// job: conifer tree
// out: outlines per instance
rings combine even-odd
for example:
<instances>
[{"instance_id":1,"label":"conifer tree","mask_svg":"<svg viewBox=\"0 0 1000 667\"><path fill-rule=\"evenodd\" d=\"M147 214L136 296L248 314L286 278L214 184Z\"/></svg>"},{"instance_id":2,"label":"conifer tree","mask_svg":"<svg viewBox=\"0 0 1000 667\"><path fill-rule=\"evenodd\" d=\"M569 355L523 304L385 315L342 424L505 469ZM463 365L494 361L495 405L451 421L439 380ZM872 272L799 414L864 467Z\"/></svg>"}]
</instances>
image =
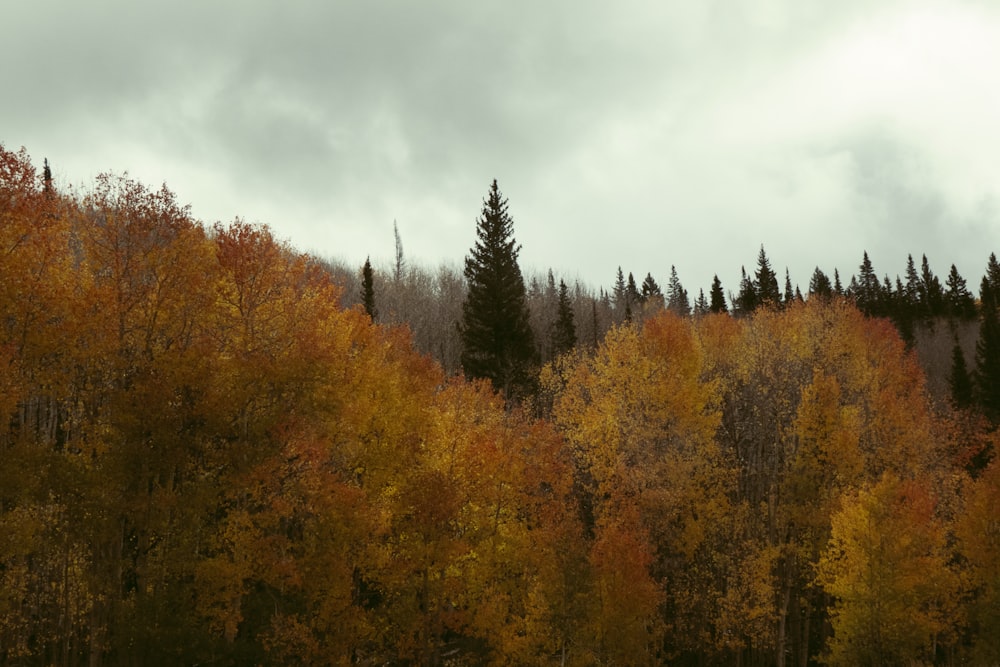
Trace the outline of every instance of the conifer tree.
<instances>
[{"instance_id":1,"label":"conifer tree","mask_svg":"<svg viewBox=\"0 0 1000 667\"><path fill-rule=\"evenodd\" d=\"M651 273L648 273L640 288L641 296L644 300L648 300L651 297L662 297L663 295L661 289L651 275Z\"/></svg>"},{"instance_id":2,"label":"conifer tree","mask_svg":"<svg viewBox=\"0 0 1000 667\"><path fill-rule=\"evenodd\" d=\"M741 267L741 275L740 290L738 295L735 300L734 309L738 315L746 316L753 312L759 304L757 291L753 281L748 276L744 267Z\"/></svg>"},{"instance_id":3,"label":"conifer tree","mask_svg":"<svg viewBox=\"0 0 1000 667\"><path fill-rule=\"evenodd\" d=\"M615 284L612 293L613 301L612 301L617 321L620 322L624 319L623 313L627 310L628 303L628 297L624 275L620 265L617 271Z\"/></svg>"},{"instance_id":4,"label":"conifer tree","mask_svg":"<svg viewBox=\"0 0 1000 667\"><path fill-rule=\"evenodd\" d=\"M762 244L758 257L758 261L754 284L756 295L758 305L765 305L778 306L781 302L781 296L776 275L772 269L768 258Z\"/></svg>"},{"instance_id":5,"label":"conifer tree","mask_svg":"<svg viewBox=\"0 0 1000 667\"><path fill-rule=\"evenodd\" d=\"M728 308L720 279L715 275L710 289L709 302L709 310L713 313L728 313Z\"/></svg>"},{"instance_id":6,"label":"conifer tree","mask_svg":"<svg viewBox=\"0 0 1000 667\"><path fill-rule=\"evenodd\" d=\"M830 298L833 294L833 288L828 276L817 266L810 280L808 291L809 297L817 296L821 298Z\"/></svg>"},{"instance_id":7,"label":"conifer tree","mask_svg":"<svg viewBox=\"0 0 1000 667\"><path fill-rule=\"evenodd\" d=\"M950 317L965 319L970 319L976 316L975 301L967 286L967 282L958 272L956 266L952 263L946 283L946 290L944 295L946 314Z\"/></svg>"},{"instance_id":8,"label":"conifer tree","mask_svg":"<svg viewBox=\"0 0 1000 667\"><path fill-rule=\"evenodd\" d=\"M786 266L786 272L784 288L783 301L786 306L794 300L795 296L790 278L790 272Z\"/></svg>"},{"instance_id":9,"label":"conifer tree","mask_svg":"<svg viewBox=\"0 0 1000 667\"><path fill-rule=\"evenodd\" d=\"M834 272L834 276L833 293L838 296L844 296L844 291L839 274L839 271L835 268Z\"/></svg>"},{"instance_id":10,"label":"conifer tree","mask_svg":"<svg viewBox=\"0 0 1000 667\"><path fill-rule=\"evenodd\" d=\"M926 314L926 301L923 286L916 270L912 254L908 254L906 270L905 269L906 282L899 294L900 308L905 309L907 316L922 317Z\"/></svg>"},{"instance_id":11,"label":"conifer tree","mask_svg":"<svg viewBox=\"0 0 1000 667\"><path fill-rule=\"evenodd\" d=\"M632 273L629 272L626 288L627 301L629 305L641 303L643 299L641 294L638 289L637 284Z\"/></svg>"},{"instance_id":12,"label":"conifer tree","mask_svg":"<svg viewBox=\"0 0 1000 667\"><path fill-rule=\"evenodd\" d=\"M1000 318L998 314L997 295L991 283L988 269L987 275L983 277L981 284L981 319L979 336L976 346L976 361L975 378L977 399L987 417L996 423L1000 420ZM991 255L991 262L995 262L995 257Z\"/></svg>"},{"instance_id":13,"label":"conifer tree","mask_svg":"<svg viewBox=\"0 0 1000 667\"><path fill-rule=\"evenodd\" d=\"M527 306L524 280L517 260L520 249L513 236L513 221L508 212L508 204L494 179L477 222L477 240L466 259L465 274L468 285L468 294L463 306L463 318L460 330L463 346L461 362L465 375L470 378L486 378L509 400L521 399L530 392L537 359Z\"/></svg>"},{"instance_id":14,"label":"conifer tree","mask_svg":"<svg viewBox=\"0 0 1000 667\"><path fill-rule=\"evenodd\" d=\"M687 292L683 287L679 279L675 266L671 266L671 275L668 283L667 298L667 308L673 312L681 316L686 316L690 314L690 304Z\"/></svg>"},{"instance_id":15,"label":"conifer tree","mask_svg":"<svg viewBox=\"0 0 1000 667\"><path fill-rule=\"evenodd\" d=\"M374 321L377 319L377 312L375 303L373 271L369 258L367 258L362 270L361 301L367 315Z\"/></svg>"},{"instance_id":16,"label":"conifer tree","mask_svg":"<svg viewBox=\"0 0 1000 667\"><path fill-rule=\"evenodd\" d=\"M695 302L694 309L694 314L697 316L702 316L710 312L710 309L708 301L705 296L703 288L699 288L699 295Z\"/></svg>"},{"instance_id":17,"label":"conifer tree","mask_svg":"<svg viewBox=\"0 0 1000 667\"><path fill-rule=\"evenodd\" d=\"M962 349L957 340L953 346L951 371L949 380L952 404L957 408L964 409L971 406L974 397L972 380L970 376Z\"/></svg>"},{"instance_id":18,"label":"conifer tree","mask_svg":"<svg viewBox=\"0 0 1000 667\"><path fill-rule=\"evenodd\" d=\"M576 327L575 327L573 306L568 293L568 289L564 281L560 279L557 314L552 333L552 349L553 357L569 352L574 348L577 342Z\"/></svg>"},{"instance_id":19,"label":"conifer tree","mask_svg":"<svg viewBox=\"0 0 1000 667\"><path fill-rule=\"evenodd\" d=\"M937 317L944 315L944 302L943 289L939 280L929 267L929 263L925 253L922 257L922 263L920 283L921 287L921 294L923 298L923 304L924 316Z\"/></svg>"},{"instance_id":20,"label":"conifer tree","mask_svg":"<svg viewBox=\"0 0 1000 667\"><path fill-rule=\"evenodd\" d=\"M878 314L881 289L880 284L867 252L864 250L862 263L859 268L859 275L857 280L852 279L852 294L858 308L867 315L872 316Z\"/></svg>"}]
</instances>

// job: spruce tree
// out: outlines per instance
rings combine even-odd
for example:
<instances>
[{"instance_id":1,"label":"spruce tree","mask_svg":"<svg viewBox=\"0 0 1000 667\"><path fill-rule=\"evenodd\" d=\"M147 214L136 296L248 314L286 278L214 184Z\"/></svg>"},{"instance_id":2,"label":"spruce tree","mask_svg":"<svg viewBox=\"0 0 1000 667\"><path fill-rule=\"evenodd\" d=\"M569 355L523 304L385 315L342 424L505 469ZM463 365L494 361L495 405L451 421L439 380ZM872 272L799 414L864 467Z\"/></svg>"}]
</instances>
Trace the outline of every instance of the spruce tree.
<instances>
[{"instance_id":1,"label":"spruce tree","mask_svg":"<svg viewBox=\"0 0 1000 667\"><path fill-rule=\"evenodd\" d=\"M833 294L833 288L829 278L817 265L810 280L808 291L809 297L817 296L821 298L830 298Z\"/></svg>"},{"instance_id":2,"label":"spruce tree","mask_svg":"<svg viewBox=\"0 0 1000 667\"><path fill-rule=\"evenodd\" d=\"M370 318L375 321L377 317L377 312L375 303L374 288L373 270L370 262L370 258L366 258L366 261L363 266L362 271L361 300L365 311Z\"/></svg>"},{"instance_id":3,"label":"spruce tree","mask_svg":"<svg viewBox=\"0 0 1000 667\"><path fill-rule=\"evenodd\" d=\"M783 297L783 302L786 306L791 303L795 298L795 295L790 278L790 272L786 266L786 272Z\"/></svg>"},{"instance_id":4,"label":"spruce tree","mask_svg":"<svg viewBox=\"0 0 1000 667\"><path fill-rule=\"evenodd\" d=\"M675 266L671 266L671 274L668 284L667 295L667 309L670 310L680 316L686 316L690 314L690 304L687 292L683 287L679 279Z\"/></svg>"},{"instance_id":5,"label":"spruce tree","mask_svg":"<svg viewBox=\"0 0 1000 667\"><path fill-rule=\"evenodd\" d=\"M975 370L976 396L985 414L995 423L1000 421L1000 314L998 314L998 296L990 279L989 268L987 274L983 277L980 290L981 300L981 319L979 335L976 346L976 366ZM995 257L991 256L991 262L995 262Z\"/></svg>"},{"instance_id":6,"label":"spruce tree","mask_svg":"<svg viewBox=\"0 0 1000 667\"><path fill-rule=\"evenodd\" d=\"M859 310L870 316L878 314L881 298L881 287L868 254L864 250L862 263L859 268L859 275L856 281L852 277L852 295Z\"/></svg>"},{"instance_id":7,"label":"spruce tree","mask_svg":"<svg viewBox=\"0 0 1000 667\"><path fill-rule=\"evenodd\" d=\"M929 267L929 263L926 255L922 255L922 259L921 276L920 280L921 288L921 292L924 302L923 306L924 316L933 317L939 317L943 315L945 310L944 297L944 292L941 284L939 280Z\"/></svg>"},{"instance_id":8,"label":"spruce tree","mask_svg":"<svg viewBox=\"0 0 1000 667\"><path fill-rule=\"evenodd\" d=\"M560 280L556 320L553 325L552 340L552 353L554 358L562 354L572 351L577 342L576 327L575 327L573 306L568 293L568 289L564 281Z\"/></svg>"},{"instance_id":9,"label":"spruce tree","mask_svg":"<svg viewBox=\"0 0 1000 667\"><path fill-rule=\"evenodd\" d=\"M659 286L651 275L651 273L648 273L642 284L640 290L641 295L644 300L647 300L652 297L661 297L662 299L663 294Z\"/></svg>"},{"instance_id":10,"label":"spruce tree","mask_svg":"<svg viewBox=\"0 0 1000 667\"><path fill-rule=\"evenodd\" d=\"M762 244L758 257L758 261L754 284L756 295L757 305L779 306L781 302L781 296L776 275L772 269L768 258Z\"/></svg>"},{"instance_id":11,"label":"spruce tree","mask_svg":"<svg viewBox=\"0 0 1000 667\"><path fill-rule=\"evenodd\" d=\"M958 272L956 266L952 263L946 283L946 290L944 295L946 314L950 317L964 319L970 319L976 316L975 299L967 287L967 282Z\"/></svg>"},{"instance_id":12,"label":"spruce tree","mask_svg":"<svg viewBox=\"0 0 1000 667\"><path fill-rule=\"evenodd\" d=\"M461 362L465 375L470 378L486 378L510 401L522 398L530 393L537 360L526 300L525 284L517 261L520 248L513 237L513 221L508 212L508 205L494 179L477 222L477 240L465 262L465 272L468 288L460 331L463 347Z\"/></svg>"},{"instance_id":13,"label":"spruce tree","mask_svg":"<svg viewBox=\"0 0 1000 667\"><path fill-rule=\"evenodd\" d=\"M702 316L708 314L710 311L709 303L705 296L703 289L699 288L699 295L695 302L694 309L694 314L697 316Z\"/></svg>"},{"instance_id":14,"label":"spruce tree","mask_svg":"<svg viewBox=\"0 0 1000 667\"><path fill-rule=\"evenodd\" d=\"M741 267L741 275L740 290L738 295L735 300L734 309L737 315L746 316L752 313L757 307L759 303L756 288L753 282L748 276L745 270L745 267Z\"/></svg>"},{"instance_id":15,"label":"spruce tree","mask_svg":"<svg viewBox=\"0 0 1000 667\"><path fill-rule=\"evenodd\" d=\"M709 302L709 310L713 313L728 313L728 308L720 279L715 275L710 289Z\"/></svg>"},{"instance_id":16,"label":"spruce tree","mask_svg":"<svg viewBox=\"0 0 1000 667\"><path fill-rule=\"evenodd\" d=\"M844 291L839 274L839 271L835 268L834 272L834 276L833 293L838 296L844 296Z\"/></svg>"},{"instance_id":17,"label":"spruce tree","mask_svg":"<svg viewBox=\"0 0 1000 667\"><path fill-rule=\"evenodd\" d=\"M965 409L972 405L974 395L972 382L961 346L956 339L953 347L951 372L949 379L952 403L956 408Z\"/></svg>"}]
</instances>

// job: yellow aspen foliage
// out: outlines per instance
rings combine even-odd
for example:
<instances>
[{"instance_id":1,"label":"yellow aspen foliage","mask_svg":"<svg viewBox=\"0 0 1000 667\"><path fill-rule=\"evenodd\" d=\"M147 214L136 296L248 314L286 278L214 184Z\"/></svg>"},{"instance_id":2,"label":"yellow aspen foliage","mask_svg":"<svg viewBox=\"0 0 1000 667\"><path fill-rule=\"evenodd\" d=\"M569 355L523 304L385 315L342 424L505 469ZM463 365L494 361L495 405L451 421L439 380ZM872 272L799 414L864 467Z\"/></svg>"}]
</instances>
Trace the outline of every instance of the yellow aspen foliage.
<instances>
[{"instance_id":1,"label":"yellow aspen foliage","mask_svg":"<svg viewBox=\"0 0 1000 667\"><path fill-rule=\"evenodd\" d=\"M844 495L842 508L833 516L830 541L817 566L817 581L834 599L831 614L833 636L829 643L826 659L830 664L858 665L909 664L934 660L937 642L953 640L949 635L958 605L959 579L950 564L945 527L936 515L934 498L921 480L900 478L892 473L886 473L874 485Z\"/></svg>"}]
</instances>

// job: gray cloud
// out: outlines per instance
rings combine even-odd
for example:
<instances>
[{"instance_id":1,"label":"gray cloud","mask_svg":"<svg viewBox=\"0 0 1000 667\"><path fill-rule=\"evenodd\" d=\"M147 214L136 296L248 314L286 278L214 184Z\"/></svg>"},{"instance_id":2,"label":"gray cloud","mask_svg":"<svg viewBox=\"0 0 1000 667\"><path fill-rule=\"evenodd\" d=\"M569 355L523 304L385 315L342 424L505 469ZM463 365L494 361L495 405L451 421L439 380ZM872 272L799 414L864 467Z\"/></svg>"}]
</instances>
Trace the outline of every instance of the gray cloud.
<instances>
[{"instance_id":1,"label":"gray cloud","mask_svg":"<svg viewBox=\"0 0 1000 667\"><path fill-rule=\"evenodd\" d=\"M408 255L428 263L460 261L474 238L474 221L491 178L508 194L525 265L608 286L617 267L664 281L673 263L693 294L718 272L727 288L735 289L741 263L750 269L763 243L781 273L786 265L804 288L814 265L851 274L868 248L880 272L901 272L907 252L927 253L940 274L953 262L974 282L997 239L993 120L1000 106L991 67L1000 56L1000 21L991 6L969 2L793 2L789 0L743 0L731 3L618 3L286 2L64 3L43 1L5 8L7 39L0 43L0 86L8 101L0 110L0 141L52 159L58 177L77 182L104 170L125 170L153 185L165 181L207 221L241 216L268 223L299 247L357 262L392 254L392 219L398 220Z\"/></svg>"}]
</instances>

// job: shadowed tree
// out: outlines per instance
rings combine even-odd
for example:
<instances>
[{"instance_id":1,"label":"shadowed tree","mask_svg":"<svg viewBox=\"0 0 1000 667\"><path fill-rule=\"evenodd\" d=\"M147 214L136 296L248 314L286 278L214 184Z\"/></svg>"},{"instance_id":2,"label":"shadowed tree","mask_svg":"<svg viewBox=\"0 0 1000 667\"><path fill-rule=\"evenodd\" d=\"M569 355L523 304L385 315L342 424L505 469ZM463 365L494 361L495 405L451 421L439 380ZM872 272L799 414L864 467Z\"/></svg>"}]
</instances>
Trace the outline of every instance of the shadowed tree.
<instances>
[{"instance_id":1,"label":"shadowed tree","mask_svg":"<svg viewBox=\"0 0 1000 667\"><path fill-rule=\"evenodd\" d=\"M709 300L709 310L713 313L728 313L728 309L725 298L720 279L715 275L711 286Z\"/></svg>"},{"instance_id":2,"label":"shadowed tree","mask_svg":"<svg viewBox=\"0 0 1000 667\"><path fill-rule=\"evenodd\" d=\"M377 318L377 312L375 304L373 270L370 262L370 258L367 258L362 270L361 300L365 311L373 321Z\"/></svg>"},{"instance_id":3,"label":"shadowed tree","mask_svg":"<svg viewBox=\"0 0 1000 667\"><path fill-rule=\"evenodd\" d=\"M956 266L952 263L946 283L946 289L944 297L947 316L965 319L970 319L976 316L975 301L967 286L967 282L959 273Z\"/></svg>"},{"instance_id":4,"label":"shadowed tree","mask_svg":"<svg viewBox=\"0 0 1000 667\"><path fill-rule=\"evenodd\" d=\"M553 326L552 339L552 352L554 357L569 352L576 346L577 338L574 317L573 305L569 296L567 287L564 281L560 280L558 301L557 316Z\"/></svg>"},{"instance_id":5,"label":"shadowed tree","mask_svg":"<svg viewBox=\"0 0 1000 667\"><path fill-rule=\"evenodd\" d=\"M687 291L683 287L679 279L675 266L671 266L671 272L668 284L667 297L667 309L682 317L689 315L691 309Z\"/></svg>"},{"instance_id":6,"label":"shadowed tree","mask_svg":"<svg viewBox=\"0 0 1000 667\"><path fill-rule=\"evenodd\" d=\"M968 371L964 355L960 344L956 341L953 348L952 357L952 365L949 380L952 404L957 408L963 409L972 406L974 394L972 380Z\"/></svg>"},{"instance_id":7,"label":"shadowed tree","mask_svg":"<svg viewBox=\"0 0 1000 667\"><path fill-rule=\"evenodd\" d=\"M833 294L833 288L828 276L817 266L810 280L808 291L809 297L818 296L822 298L830 298Z\"/></svg>"},{"instance_id":8,"label":"shadowed tree","mask_svg":"<svg viewBox=\"0 0 1000 667\"><path fill-rule=\"evenodd\" d=\"M508 205L494 179L477 222L477 241L466 259L465 274L468 284L468 294L463 306L463 318L460 329L463 346L461 357L462 368L467 377L489 379L496 390L502 391L508 400L520 399L530 392L536 360L536 352L525 298L526 291L522 274L517 260L520 249L513 236L513 221L508 213Z\"/></svg>"},{"instance_id":9,"label":"shadowed tree","mask_svg":"<svg viewBox=\"0 0 1000 667\"><path fill-rule=\"evenodd\" d=\"M763 305L778 306L781 302L781 296L776 275L771 267L770 262L762 245L759 251L757 269L755 273L755 277L754 286L756 291L758 304Z\"/></svg>"}]
</instances>

